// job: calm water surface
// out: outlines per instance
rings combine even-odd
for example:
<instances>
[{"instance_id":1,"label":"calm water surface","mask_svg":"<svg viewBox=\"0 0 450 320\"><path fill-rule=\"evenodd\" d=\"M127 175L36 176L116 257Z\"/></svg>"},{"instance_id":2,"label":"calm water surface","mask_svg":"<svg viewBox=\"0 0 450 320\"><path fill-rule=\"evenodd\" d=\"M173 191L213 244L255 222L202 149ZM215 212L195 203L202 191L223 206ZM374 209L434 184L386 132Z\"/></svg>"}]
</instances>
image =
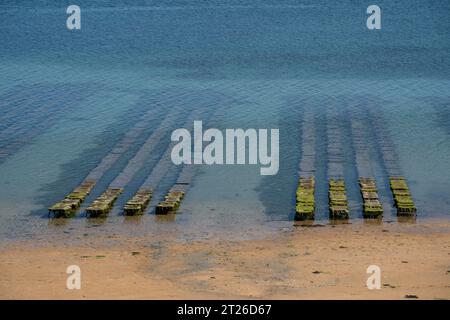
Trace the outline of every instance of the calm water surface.
<instances>
[{"instance_id":1,"label":"calm water surface","mask_svg":"<svg viewBox=\"0 0 450 320\"><path fill-rule=\"evenodd\" d=\"M388 175L398 171L406 177L418 209L418 220L432 218L449 219L450 206L450 1L377 1L382 10L382 31L368 31L365 25L367 3L363 1L340 1L332 4L328 1L113 1L92 1L77 1L82 10L82 29L73 33L65 28L66 8L47 1L1 1L0 13L0 239L30 238L72 232L84 233L92 230L136 235L172 233L183 240L219 233L236 238L257 234L256 227L269 231L292 226L296 186L302 152L302 135L313 136L318 200L317 223L327 223L326 181L333 173L327 153L329 142L327 128L332 120L339 124L342 147L342 170L347 184L352 222L362 222L357 182L358 170L368 170L377 180L385 210L384 221L396 221L387 182ZM154 198L147 213L140 218L123 218L120 209L158 165L166 161L171 130L185 126L192 127L188 120L195 111L207 126L222 128L280 128L280 170L277 176L261 177L258 166L200 166L178 216L156 217L152 208L177 179L180 168L170 166L157 186ZM144 115L152 111L147 124L127 147L118 161L102 174L87 203L91 201L122 173L139 149L156 131L162 135L135 174L129 178L124 192L106 219L87 220L82 210L72 219L57 221L47 218L46 208L72 190L85 178ZM358 163L351 128L356 120L368 130L365 138L369 163ZM304 112L308 108L313 114L314 130L302 130ZM395 151L394 162L387 166L383 159L384 146ZM330 109L337 111L331 119L326 116ZM378 131L383 132L389 139L379 139Z\"/></svg>"}]
</instances>

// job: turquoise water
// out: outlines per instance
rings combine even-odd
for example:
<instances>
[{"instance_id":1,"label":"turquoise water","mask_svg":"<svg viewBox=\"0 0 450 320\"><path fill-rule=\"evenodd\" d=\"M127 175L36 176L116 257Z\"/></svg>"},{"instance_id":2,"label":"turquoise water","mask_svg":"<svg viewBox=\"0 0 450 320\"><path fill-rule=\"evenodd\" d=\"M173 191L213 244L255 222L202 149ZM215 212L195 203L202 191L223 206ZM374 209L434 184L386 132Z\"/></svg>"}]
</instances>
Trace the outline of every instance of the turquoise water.
<instances>
[{"instance_id":1,"label":"turquoise water","mask_svg":"<svg viewBox=\"0 0 450 320\"><path fill-rule=\"evenodd\" d=\"M449 218L450 211L450 2L444 1L377 1L382 10L382 31L368 31L365 26L365 1L347 1L331 4L327 1L188 1L115 1L113 6L104 1L78 1L82 14L82 30L67 31L65 8L46 1L3 1L0 7L0 235L3 240L96 229L131 234L174 232L183 240L216 232L241 236L262 225L269 230L292 225L296 185L302 153L302 134L315 136L315 168L318 181L316 221L327 223L326 181L331 171L327 151L327 110L331 107L337 109L343 152L342 166L348 189L352 221L360 221L362 216L357 184L358 171L351 129L352 121L362 121L368 130L369 166L378 183L385 210L384 221L396 220L386 179L394 169L406 177L418 209L418 219ZM182 205L181 214L174 217L155 217L152 208L177 179L180 168L170 166L157 186L151 207L143 217L125 220L120 209L158 165L166 161L171 131L189 124L187 120L194 112L213 128L280 128L280 170L276 176L259 176L259 166L201 166ZM149 111L153 111L146 126L111 167L103 172L87 203L93 200L125 169L139 149L156 132L161 135L135 176L131 177L110 215L102 220L86 220L82 210L72 219L58 223L48 218L46 208L72 190L104 159L131 128ZM385 143L396 152L395 167L386 167L380 151ZM302 131L303 114L307 108L313 113L314 131ZM373 123L379 123L390 139L386 141L377 138Z\"/></svg>"}]
</instances>

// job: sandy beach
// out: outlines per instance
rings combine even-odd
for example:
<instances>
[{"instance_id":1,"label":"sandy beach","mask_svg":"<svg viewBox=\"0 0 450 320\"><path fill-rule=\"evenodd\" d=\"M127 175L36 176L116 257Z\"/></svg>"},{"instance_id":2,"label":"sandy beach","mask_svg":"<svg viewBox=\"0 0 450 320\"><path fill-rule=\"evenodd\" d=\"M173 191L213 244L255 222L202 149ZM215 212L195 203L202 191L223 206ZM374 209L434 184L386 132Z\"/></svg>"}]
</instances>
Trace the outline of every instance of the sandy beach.
<instances>
[{"instance_id":1,"label":"sandy beach","mask_svg":"<svg viewBox=\"0 0 450 320\"><path fill-rule=\"evenodd\" d=\"M39 299L91 300L100 299L174 300L181 305L186 299L401 300L450 300L450 1L399 0L370 3L363 1L190 0L90 1L65 2L1 0L0 13L0 299L15 300ZM296 315L304 316L304 309L292 304ZM148 307L145 316L153 316L155 310Z\"/></svg>"},{"instance_id":2,"label":"sandy beach","mask_svg":"<svg viewBox=\"0 0 450 320\"><path fill-rule=\"evenodd\" d=\"M233 241L229 240L168 241L150 237L140 238L127 238L115 237L113 242L100 238L85 244L68 245L49 244L42 241L13 243L2 247L0 255L0 298L5 299L416 299L450 299L450 223L435 221L414 224L398 223L339 225L299 226L257 239ZM81 269L81 290L68 290L66 286L66 268L70 265L78 265ZM378 265L381 270L381 290L369 290L366 285L367 277L366 270L369 265Z\"/></svg>"}]
</instances>

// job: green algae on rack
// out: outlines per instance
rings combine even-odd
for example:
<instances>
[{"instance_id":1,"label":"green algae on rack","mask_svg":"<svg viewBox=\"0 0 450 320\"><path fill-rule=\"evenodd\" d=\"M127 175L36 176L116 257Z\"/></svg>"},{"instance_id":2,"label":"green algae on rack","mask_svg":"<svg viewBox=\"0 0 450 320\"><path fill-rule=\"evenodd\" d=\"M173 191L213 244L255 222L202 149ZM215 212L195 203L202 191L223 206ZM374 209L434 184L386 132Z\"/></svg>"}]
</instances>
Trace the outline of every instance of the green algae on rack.
<instances>
[{"instance_id":1,"label":"green algae on rack","mask_svg":"<svg viewBox=\"0 0 450 320\"><path fill-rule=\"evenodd\" d=\"M68 217L74 213L79 208L81 204L86 198L89 194L97 181L91 180L86 180L76 188L61 201L58 202L48 209L50 215L52 212L55 217Z\"/></svg>"},{"instance_id":2,"label":"green algae on rack","mask_svg":"<svg viewBox=\"0 0 450 320\"><path fill-rule=\"evenodd\" d=\"M107 214L111 209L114 203L119 196L123 192L123 188L108 188L105 192L92 202L90 206L86 209L86 213L90 216L93 217Z\"/></svg>"},{"instance_id":3,"label":"green algae on rack","mask_svg":"<svg viewBox=\"0 0 450 320\"><path fill-rule=\"evenodd\" d=\"M179 207L182 199L183 199L185 193L182 191L176 190L172 190L168 192L168 193L165 197L164 201L160 202L156 207L155 212L157 214L162 214L175 213Z\"/></svg>"},{"instance_id":4,"label":"green algae on rack","mask_svg":"<svg viewBox=\"0 0 450 320\"><path fill-rule=\"evenodd\" d=\"M379 199L378 193L375 181L373 178L359 178L359 184L361 193L363 200L363 218L377 218L383 215L383 209Z\"/></svg>"},{"instance_id":5,"label":"green algae on rack","mask_svg":"<svg viewBox=\"0 0 450 320\"><path fill-rule=\"evenodd\" d=\"M153 191L152 189L142 188L129 200L127 202L124 207L124 214L127 215L136 215L143 214L149 203L152 197Z\"/></svg>"},{"instance_id":6,"label":"green algae on rack","mask_svg":"<svg viewBox=\"0 0 450 320\"><path fill-rule=\"evenodd\" d=\"M298 187L296 193L296 211L295 220L310 220L314 219L315 203L314 195L315 183L314 177L300 177Z\"/></svg>"},{"instance_id":7,"label":"green algae on rack","mask_svg":"<svg viewBox=\"0 0 450 320\"><path fill-rule=\"evenodd\" d=\"M296 191L296 195L295 214L294 219L298 221L314 220L316 207L315 202L315 134L314 111L306 104L303 109L302 115L301 132L301 156L298 167L299 171L299 176L298 185Z\"/></svg>"},{"instance_id":8,"label":"green algae on rack","mask_svg":"<svg viewBox=\"0 0 450 320\"><path fill-rule=\"evenodd\" d=\"M329 203L330 219L349 219L349 214L348 203L345 188L345 183L343 179L329 179Z\"/></svg>"},{"instance_id":9,"label":"green algae on rack","mask_svg":"<svg viewBox=\"0 0 450 320\"><path fill-rule=\"evenodd\" d=\"M136 141L147 128L149 119L154 118L158 111L153 109L145 113L142 117L122 138L106 156L104 156L94 169L92 169L85 179L84 182L63 200L49 208L49 214L52 213L56 216L63 216L67 217L73 214L80 206L92 189L97 181L99 181L101 178Z\"/></svg>"},{"instance_id":10,"label":"green algae on rack","mask_svg":"<svg viewBox=\"0 0 450 320\"><path fill-rule=\"evenodd\" d=\"M390 187L392 191L396 209L397 207L397 215L402 216L406 216L415 215L417 210L413 201L410 194L408 186L405 179L402 177L390 177Z\"/></svg>"}]
</instances>

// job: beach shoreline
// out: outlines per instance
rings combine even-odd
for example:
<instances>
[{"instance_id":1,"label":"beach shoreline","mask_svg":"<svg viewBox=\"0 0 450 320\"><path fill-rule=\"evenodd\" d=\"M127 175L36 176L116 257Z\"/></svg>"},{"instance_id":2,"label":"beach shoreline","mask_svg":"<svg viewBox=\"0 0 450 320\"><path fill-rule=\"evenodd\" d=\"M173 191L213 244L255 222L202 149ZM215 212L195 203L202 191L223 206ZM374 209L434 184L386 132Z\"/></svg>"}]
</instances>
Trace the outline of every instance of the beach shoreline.
<instances>
[{"instance_id":1,"label":"beach shoreline","mask_svg":"<svg viewBox=\"0 0 450 320\"><path fill-rule=\"evenodd\" d=\"M259 239L241 240L222 240L208 239L191 241L176 239L172 241L154 236L136 237L116 236L113 242L107 242L108 236L70 245L65 242L51 241L38 243L28 240L3 245L0 255L0 298L5 299L403 299L407 297L422 299L450 299L450 222L443 220L412 224L386 223L379 225L356 224L324 225L305 227L300 226L275 234L268 234ZM66 288L67 277L66 270L69 265L78 265L81 270L81 290L70 290ZM378 265L381 271L381 290L369 290L365 284L369 275L365 272L370 265Z\"/></svg>"}]
</instances>

